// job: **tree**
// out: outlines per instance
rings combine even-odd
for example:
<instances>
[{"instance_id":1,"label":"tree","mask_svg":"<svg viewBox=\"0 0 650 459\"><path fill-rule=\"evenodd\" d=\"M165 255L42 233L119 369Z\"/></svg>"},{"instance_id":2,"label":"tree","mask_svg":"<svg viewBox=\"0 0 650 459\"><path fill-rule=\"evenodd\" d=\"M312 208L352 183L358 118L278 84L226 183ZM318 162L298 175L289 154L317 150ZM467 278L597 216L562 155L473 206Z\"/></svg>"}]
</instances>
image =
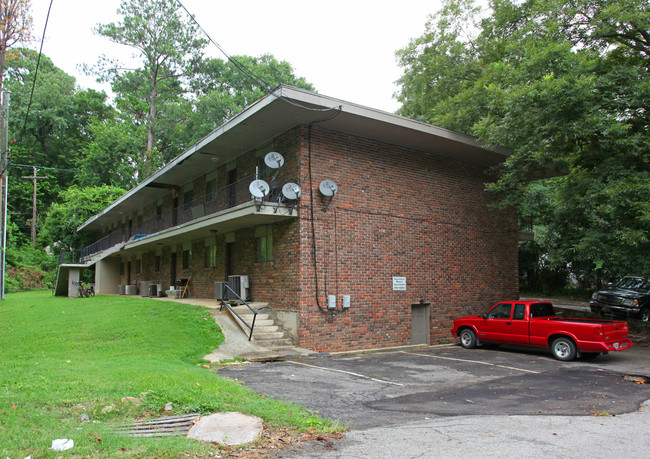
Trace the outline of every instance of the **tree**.
<instances>
[{"instance_id":1,"label":"tree","mask_svg":"<svg viewBox=\"0 0 650 459\"><path fill-rule=\"evenodd\" d=\"M145 134L143 126L138 126L128 121L123 121L117 117L107 122L98 120L88 128L93 138L84 151L83 157L79 163L80 173L78 177L79 184L83 186L96 186L109 185L129 189L136 185L136 178L146 172L138 169L141 165L138 161L141 150L141 140Z\"/></svg>"},{"instance_id":2,"label":"tree","mask_svg":"<svg viewBox=\"0 0 650 459\"><path fill-rule=\"evenodd\" d=\"M179 111L185 109L184 114L180 114L175 118L186 120L181 124L175 123L169 131L170 143L175 141L179 147L177 151L194 143L254 102L268 93L269 89L286 84L314 91L314 87L303 78L296 76L290 63L278 60L269 53L258 57L246 56L233 56L232 60L206 59L192 82L191 90L194 96L186 107L179 107Z\"/></svg>"},{"instance_id":3,"label":"tree","mask_svg":"<svg viewBox=\"0 0 650 459\"><path fill-rule=\"evenodd\" d=\"M41 56L36 85L34 83L38 53L24 48L16 48L7 61L6 87L12 94L12 109L10 115L10 131L15 141L24 148L30 151L31 158L21 158L34 165L63 168L73 168L83 145L90 140L87 127L91 120L96 118L103 119L111 115L112 109L105 104L106 94L91 89L81 90L77 88L75 79L55 66L47 56Z\"/></svg>"},{"instance_id":4,"label":"tree","mask_svg":"<svg viewBox=\"0 0 650 459\"><path fill-rule=\"evenodd\" d=\"M89 129L90 124L110 117L113 110L105 104L106 95L93 90L81 90L76 86L74 78L57 68L47 56L41 56L37 84L33 85L38 54L34 51L16 47L7 58L5 88L13 95L8 127L11 134L11 160L8 171L16 178L9 181L9 212L14 215L13 220L23 232L29 233L32 212L33 182L19 178L32 173L32 167L38 167L38 175L48 177L38 181L37 209L46 209L57 197L60 191L68 187L75 178L75 174L86 147L92 141L92 134ZM31 99L31 106L28 117L28 106Z\"/></svg>"},{"instance_id":5,"label":"tree","mask_svg":"<svg viewBox=\"0 0 650 459\"><path fill-rule=\"evenodd\" d=\"M128 112L136 124L143 122L147 127L146 148L142 162L146 167L145 176L152 172L161 165L161 158L156 152L160 129L158 123L165 110L165 104L176 101L183 92L183 80L190 77L201 60L203 50L208 41L197 37L197 28L193 23L184 18L177 2L173 0L122 0L118 12L123 18L123 22L100 24L95 31L117 43L134 48L137 52L141 67L129 70L124 69L105 57L95 71L106 81L110 81L117 96L118 107L124 112Z\"/></svg>"},{"instance_id":6,"label":"tree","mask_svg":"<svg viewBox=\"0 0 650 459\"><path fill-rule=\"evenodd\" d=\"M105 186L80 188L82 187L73 186L62 192L59 201L51 205L44 220L44 230L40 236L45 245L51 245L61 250L79 249L88 245L96 240L96 235L78 233L76 229L91 217L98 213L111 203L124 194L125 190L121 188L103 185Z\"/></svg>"},{"instance_id":7,"label":"tree","mask_svg":"<svg viewBox=\"0 0 650 459\"><path fill-rule=\"evenodd\" d=\"M503 205L516 205L521 215L532 214L539 237L536 241L547 265L558 268L569 266L577 275L594 280L621 274L650 274L650 264L646 255L650 250L650 134L647 108L650 103L650 6L643 0L533 0L521 3L509 0L493 0L490 14L483 18L474 37L461 34L462 27L450 28L455 7L468 15L474 10L471 2L451 2L428 24L427 33L397 54L405 71L399 96L404 103L401 113L474 135L490 144L509 147L512 153L500 170L498 182L488 184L488 189L500 193ZM550 204L532 212L530 195L541 197ZM541 172L561 175L545 181L546 187L535 183Z\"/></svg>"},{"instance_id":8,"label":"tree","mask_svg":"<svg viewBox=\"0 0 650 459\"><path fill-rule=\"evenodd\" d=\"M31 36L32 19L29 12L31 0L0 0L0 91L3 86L5 61L8 50L19 42L28 40Z\"/></svg>"}]
</instances>

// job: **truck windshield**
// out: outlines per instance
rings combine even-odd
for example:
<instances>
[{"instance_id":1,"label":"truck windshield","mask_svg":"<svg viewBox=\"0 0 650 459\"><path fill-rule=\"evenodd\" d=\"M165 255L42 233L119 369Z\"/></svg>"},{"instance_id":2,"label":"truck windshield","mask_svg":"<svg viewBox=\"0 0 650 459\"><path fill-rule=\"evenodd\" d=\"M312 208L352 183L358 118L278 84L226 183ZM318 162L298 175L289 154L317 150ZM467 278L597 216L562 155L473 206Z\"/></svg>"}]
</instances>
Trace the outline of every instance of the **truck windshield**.
<instances>
[{"instance_id":1,"label":"truck windshield","mask_svg":"<svg viewBox=\"0 0 650 459\"><path fill-rule=\"evenodd\" d=\"M533 303L530 307L530 317L551 317L555 316L555 312L551 303Z\"/></svg>"},{"instance_id":2,"label":"truck windshield","mask_svg":"<svg viewBox=\"0 0 650 459\"><path fill-rule=\"evenodd\" d=\"M632 277L628 276L623 278L619 280L615 286L622 289L637 289L648 290L648 282L643 279L644 278Z\"/></svg>"}]
</instances>

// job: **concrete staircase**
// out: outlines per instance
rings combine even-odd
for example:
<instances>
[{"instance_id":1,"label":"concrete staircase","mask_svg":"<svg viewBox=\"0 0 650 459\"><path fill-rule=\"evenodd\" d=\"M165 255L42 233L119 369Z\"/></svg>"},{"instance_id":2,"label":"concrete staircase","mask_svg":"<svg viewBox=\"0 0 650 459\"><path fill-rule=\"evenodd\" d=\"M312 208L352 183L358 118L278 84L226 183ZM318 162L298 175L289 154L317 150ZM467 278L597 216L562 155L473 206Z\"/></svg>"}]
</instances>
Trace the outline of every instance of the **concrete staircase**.
<instances>
[{"instance_id":1,"label":"concrete staircase","mask_svg":"<svg viewBox=\"0 0 650 459\"><path fill-rule=\"evenodd\" d=\"M271 350L279 350L295 346L287 332L277 323L272 311L266 303L251 303L251 307L258 312L255 322L252 340L258 345ZM233 306L233 310L248 324L252 324L253 318L253 313L244 305L240 306ZM247 333L249 332L247 327L240 323L240 327ZM240 322L236 317L234 319Z\"/></svg>"}]
</instances>

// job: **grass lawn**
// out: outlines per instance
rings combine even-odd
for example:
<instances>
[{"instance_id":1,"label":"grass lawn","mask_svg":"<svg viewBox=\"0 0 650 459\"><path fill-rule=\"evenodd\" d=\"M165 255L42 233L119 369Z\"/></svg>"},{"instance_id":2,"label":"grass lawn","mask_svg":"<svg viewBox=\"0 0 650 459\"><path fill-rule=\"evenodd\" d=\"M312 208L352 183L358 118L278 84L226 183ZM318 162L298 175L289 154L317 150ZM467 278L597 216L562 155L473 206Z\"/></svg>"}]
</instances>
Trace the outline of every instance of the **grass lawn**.
<instances>
[{"instance_id":1,"label":"grass lawn","mask_svg":"<svg viewBox=\"0 0 650 459\"><path fill-rule=\"evenodd\" d=\"M189 305L123 296L98 296L86 299L55 297L48 291L9 294L0 304L0 456L14 459L52 457L175 457L179 456L200 457L228 453L216 446L181 437L134 438L112 434L110 429L118 424L145 417L153 418L195 412L207 413L227 411L236 411L261 417L270 427L301 431L332 432L341 429L337 424L321 418L303 407L263 397L234 382L215 375L202 359L223 341L222 333L206 309ZM53 439L74 439L74 448L63 453L49 450ZM122 400L125 396L143 399L141 406ZM164 413L164 406L171 401L174 411ZM88 415L90 422L81 422L84 414Z\"/></svg>"}]
</instances>

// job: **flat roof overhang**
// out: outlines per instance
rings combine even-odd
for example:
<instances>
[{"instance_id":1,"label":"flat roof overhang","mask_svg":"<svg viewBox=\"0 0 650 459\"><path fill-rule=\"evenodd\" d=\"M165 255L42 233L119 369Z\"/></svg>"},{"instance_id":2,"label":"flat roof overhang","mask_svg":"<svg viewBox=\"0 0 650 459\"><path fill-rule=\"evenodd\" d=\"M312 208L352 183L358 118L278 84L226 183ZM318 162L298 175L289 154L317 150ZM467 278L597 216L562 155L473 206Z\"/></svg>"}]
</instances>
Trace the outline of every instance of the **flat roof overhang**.
<instances>
[{"instance_id":1,"label":"flat roof overhang","mask_svg":"<svg viewBox=\"0 0 650 459\"><path fill-rule=\"evenodd\" d=\"M226 210L216 214L199 218L188 223L167 229L138 239L125 242L117 250L109 249L102 254L98 254L100 258L123 255L131 251L140 252L153 249L162 246L210 237L235 231L242 228L264 225L298 218L298 209L290 209L285 206L272 203L266 203L258 209L258 204L252 201Z\"/></svg>"},{"instance_id":2,"label":"flat roof overhang","mask_svg":"<svg viewBox=\"0 0 650 459\"><path fill-rule=\"evenodd\" d=\"M212 170L233 160L243 153L294 127L314 123L332 130L405 148L487 167L494 166L503 162L510 152L506 149L490 147L469 136L390 113L324 96L302 89L281 85L271 93L260 99L204 138L79 227L78 230L101 231L108 225L165 195L170 189L179 188Z\"/></svg>"}]
</instances>

